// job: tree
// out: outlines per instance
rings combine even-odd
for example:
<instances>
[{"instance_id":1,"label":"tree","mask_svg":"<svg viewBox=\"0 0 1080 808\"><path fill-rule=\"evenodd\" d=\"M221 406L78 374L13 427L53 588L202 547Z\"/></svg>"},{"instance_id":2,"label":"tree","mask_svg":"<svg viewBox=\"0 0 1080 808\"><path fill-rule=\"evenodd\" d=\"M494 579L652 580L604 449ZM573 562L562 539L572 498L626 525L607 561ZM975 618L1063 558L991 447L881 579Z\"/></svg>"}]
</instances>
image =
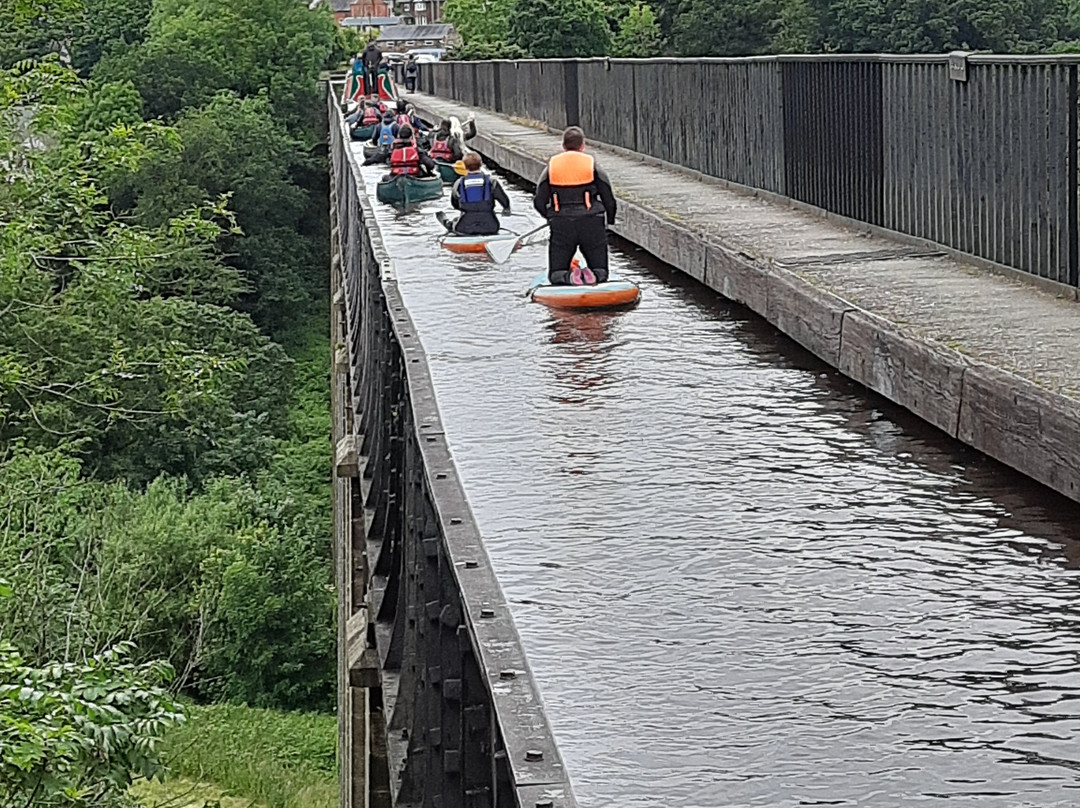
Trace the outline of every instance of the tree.
<instances>
[{"instance_id":1,"label":"tree","mask_svg":"<svg viewBox=\"0 0 1080 808\"><path fill-rule=\"evenodd\" d=\"M603 56L609 51L611 37L603 5L597 0L516 0L509 24L508 38L510 43L518 46L535 58L557 58Z\"/></svg>"},{"instance_id":2,"label":"tree","mask_svg":"<svg viewBox=\"0 0 1080 808\"><path fill-rule=\"evenodd\" d=\"M310 12L305 4L292 0L155 0L145 41L129 58L112 66L113 74L96 76L103 79L131 79L142 95L149 115L174 117L184 109L208 104L220 90L231 90L244 99L267 93L273 116L294 134L313 139L319 120L326 112L317 91L317 79L334 49L336 38L333 17L325 7Z\"/></svg>"},{"instance_id":3,"label":"tree","mask_svg":"<svg viewBox=\"0 0 1080 808\"><path fill-rule=\"evenodd\" d=\"M465 46L472 47L493 46L499 43L506 43L508 38L509 20L514 7L514 0L448 0L444 8L443 17L448 22L454 24Z\"/></svg>"},{"instance_id":4,"label":"tree","mask_svg":"<svg viewBox=\"0 0 1080 808\"><path fill-rule=\"evenodd\" d=\"M297 310L305 310L313 292L321 287L311 274L324 272L323 266L313 266L311 247L303 231L303 219L312 199L293 179L306 161L299 143L274 116L266 93L243 99L228 91L215 96L206 106L183 111L175 125L182 147L172 151L163 151L141 164L138 171L116 182L110 193L115 203L133 210L145 225L159 226L200 200L229 195L229 207L235 217L237 230L222 231L218 243L229 264L237 269L250 285L239 306L272 335L288 324Z\"/></svg>"},{"instance_id":5,"label":"tree","mask_svg":"<svg viewBox=\"0 0 1080 808\"><path fill-rule=\"evenodd\" d=\"M182 722L184 715L165 688L174 674L169 666L160 662L137 664L126 661L133 647L125 642L79 663L51 662L42 666L27 665L12 643L0 638L0 808L86 808L119 805L135 775L147 778L160 777L165 769L156 748L165 730ZM13 597L10 588L0 581L0 596Z\"/></svg>"},{"instance_id":6,"label":"tree","mask_svg":"<svg viewBox=\"0 0 1080 808\"><path fill-rule=\"evenodd\" d=\"M682 11L672 23L671 43L681 56L748 56L771 52L773 41L779 29L779 0L687 0Z\"/></svg>"},{"instance_id":7,"label":"tree","mask_svg":"<svg viewBox=\"0 0 1080 808\"><path fill-rule=\"evenodd\" d=\"M176 147L175 132L159 124L115 125L106 132L81 131L87 87L66 70L42 68L0 74L0 97L10 104L0 110L0 149L12 167L0 195L0 395L0 442L21 439L38 446L59 446L75 440L101 477L122 476L140 485L166 471L199 480L211 473L249 470L258 464L257 452L281 428L282 374L287 378L288 360L245 316L222 307L245 287L237 271L222 264L214 249L229 220L222 202L199 202L148 228L114 215L96 178L121 169L137 171L146 157ZM27 129L21 108L32 102L36 112ZM98 105L105 119L124 113Z\"/></svg>"},{"instance_id":8,"label":"tree","mask_svg":"<svg viewBox=\"0 0 1080 808\"><path fill-rule=\"evenodd\" d=\"M630 7L620 23L612 44L612 55L621 57L638 58L645 58L659 55L662 47L662 40L659 25L652 9L647 3L638 2Z\"/></svg>"}]
</instances>

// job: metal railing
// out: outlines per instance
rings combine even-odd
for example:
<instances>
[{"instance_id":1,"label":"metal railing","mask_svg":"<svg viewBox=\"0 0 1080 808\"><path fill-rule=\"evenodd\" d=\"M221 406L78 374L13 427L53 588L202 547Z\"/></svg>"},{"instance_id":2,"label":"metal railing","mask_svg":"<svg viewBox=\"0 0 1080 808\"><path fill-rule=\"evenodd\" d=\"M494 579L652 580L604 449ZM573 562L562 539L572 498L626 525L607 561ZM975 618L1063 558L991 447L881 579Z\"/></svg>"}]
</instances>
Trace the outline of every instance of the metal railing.
<instances>
[{"instance_id":1,"label":"metal railing","mask_svg":"<svg viewBox=\"0 0 1080 808\"><path fill-rule=\"evenodd\" d=\"M448 808L575 808L576 803L512 619L491 566L448 449L423 348L400 296L393 263L384 248L333 90L328 98L331 193L334 369L333 384L335 459L335 564L339 603L339 699L342 808L413 806Z\"/></svg>"},{"instance_id":2,"label":"metal railing","mask_svg":"<svg viewBox=\"0 0 1080 808\"><path fill-rule=\"evenodd\" d=\"M785 196L843 216L938 244L960 253L1072 287L1078 286L1077 152L1077 73L1080 56L1020 57L957 54L928 56L780 56L737 59L581 59L435 63L421 67L420 90L506 114L541 121L554 128L580 124L590 138L641 153L721 179Z\"/></svg>"}]
</instances>

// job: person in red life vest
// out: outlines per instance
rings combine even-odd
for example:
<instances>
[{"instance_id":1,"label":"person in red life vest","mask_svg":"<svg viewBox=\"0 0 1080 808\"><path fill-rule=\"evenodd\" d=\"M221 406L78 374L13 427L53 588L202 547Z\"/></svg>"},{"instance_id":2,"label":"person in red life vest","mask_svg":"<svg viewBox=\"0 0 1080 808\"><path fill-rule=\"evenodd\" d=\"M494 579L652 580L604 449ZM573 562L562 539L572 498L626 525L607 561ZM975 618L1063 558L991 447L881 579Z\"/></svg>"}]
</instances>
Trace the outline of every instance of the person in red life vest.
<instances>
[{"instance_id":1,"label":"person in red life vest","mask_svg":"<svg viewBox=\"0 0 1080 808\"><path fill-rule=\"evenodd\" d=\"M407 124L411 126L414 132L422 133L428 131L428 127L418 118L413 113L412 109L404 99L399 99L396 106L395 121L399 126Z\"/></svg>"},{"instance_id":2,"label":"person in red life vest","mask_svg":"<svg viewBox=\"0 0 1080 808\"><path fill-rule=\"evenodd\" d=\"M366 126L380 123L382 119L383 113L381 107L383 107L377 96L368 96L365 102L363 112L360 118L360 125Z\"/></svg>"},{"instance_id":3,"label":"person in red life vest","mask_svg":"<svg viewBox=\"0 0 1080 808\"><path fill-rule=\"evenodd\" d=\"M457 180L451 190L451 204L453 208L459 210L462 214L452 226L452 232L461 235L494 235L499 232L500 224L495 214L495 205L497 201L502 207L502 212L505 216L510 210L510 201L505 191L496 179L481 171L481 157L475 153L470 153L464 156L464 164L468 173Z\"/></svg>"},{"instance_id":4,"label":"person in red life vest","mask_svg":"<svg viewBox=\"0 0 1080 808\"><path fill-rule=\"evenodd\" d=\"M550 284L567 285L580 278L581 273L572 273L572 264L576 251L580 249L596 282L605 282L608 277L608 258L606 225L614 224L616 213L616 201L607 175L595 165L593 157L584 153L585 141L582 129L570 126L563 133L563 152L551 158L547 167L539 179L534 197L534 208L549 221L548 273Z\"/></svg>"},{"instance_id":5,"label":"person in red life vest","mask_svg":"<svg viewBox=\"0 0 1080 808\"><path fill-rule=\"evenodd\" d=\"M464 142L476 136L476 129L474 119L471 115L463 127L455 118L443 119L433 134L430 152L433 158L440 161L453 163L463 159L465 152Z\"/></svg>"},{"instance_id":6,"label":"person in red life vest","mask_svg":"<svg viewBox=\"0 0 1080 808\"><path fill-rule=\"evenodd\" d=\"M432 176L437 168L435 161L415 144L411 127L407 124L399 127L396 139L390 147L383 147L364 161L363 166L387 162L390 166L390 175Z\"/></svg>"}]
</instances>

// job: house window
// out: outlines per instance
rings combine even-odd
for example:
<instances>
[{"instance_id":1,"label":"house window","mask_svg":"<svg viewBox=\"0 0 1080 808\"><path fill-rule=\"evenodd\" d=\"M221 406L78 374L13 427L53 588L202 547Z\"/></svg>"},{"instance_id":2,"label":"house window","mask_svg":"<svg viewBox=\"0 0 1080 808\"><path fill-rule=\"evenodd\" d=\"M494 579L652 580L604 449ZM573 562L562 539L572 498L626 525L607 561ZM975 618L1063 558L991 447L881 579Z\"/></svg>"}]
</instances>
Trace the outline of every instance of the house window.
<instances>
[{"instance_id":1,"label":"house window","mask_svg":"<svg viewBox=\"0 0 1080 808\"><path fill-rule=\"evenodd\" d=\"M425 10L427 4L422 0L418 0L414 5L414 9L417 11Z\"/></svg>"}]
</instances>

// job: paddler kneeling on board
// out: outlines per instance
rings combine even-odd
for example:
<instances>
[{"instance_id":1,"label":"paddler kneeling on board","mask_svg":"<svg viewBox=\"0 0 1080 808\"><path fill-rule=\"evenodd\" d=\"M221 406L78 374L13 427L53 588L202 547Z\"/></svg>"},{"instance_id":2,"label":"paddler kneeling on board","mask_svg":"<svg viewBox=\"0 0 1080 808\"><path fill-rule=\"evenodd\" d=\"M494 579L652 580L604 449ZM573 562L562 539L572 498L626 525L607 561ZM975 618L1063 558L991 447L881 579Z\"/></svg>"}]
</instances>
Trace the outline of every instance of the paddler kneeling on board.
<instances>
[{"instance_id":1,"label":"paddler kneeling on board","mask_svg":"<svg viewBox=\"0 0 1080 808\"><path fill-rule=\"evenodd\" d=\"M464 163L467 173L454 182L451 192L451 204L454 209L460 210L462 214L452 226L452 233L470 236L495 235L499 232L500 224L495 214L495 202L501 203L503 215L508 214L510 209L510 201L505 191L496 179L481 171L482 160L477 153L470 153L464 156Z\"/></svg>"},{"instance_id":2,"label":"paddler kneeling on board","mask_svg":"<svg viewBox=\"0 0 1080 808\"><path fill-rule=\"evenodd\" d=\"M411 127L406 123L398 128L396 138L389 148L382 147L374 154L363 162L364 166L380 163L389 163L391 176L406 175L422 177L433 175L437 167L433 159L416 145Z\"/></svg>"},{"instance_id":3,"label":"paddler kneeling on board","mask_svg":"<svg viewBox=\"0 0 1080 808\"><path fill-rule=\"evenodd\" d=\"M615 223L616 201L607 175L596 166L593 157L584 153L585 141L582 129L570 126L563 134L563 152L553 157L538 181L534 199L534 208L549 221L548 275L552 285L569 285L577 283L602 283L608 280L608 259L606 226ZM574 273L571 263L579 247L588 267Z\"/></svg>"}]
</instances>

